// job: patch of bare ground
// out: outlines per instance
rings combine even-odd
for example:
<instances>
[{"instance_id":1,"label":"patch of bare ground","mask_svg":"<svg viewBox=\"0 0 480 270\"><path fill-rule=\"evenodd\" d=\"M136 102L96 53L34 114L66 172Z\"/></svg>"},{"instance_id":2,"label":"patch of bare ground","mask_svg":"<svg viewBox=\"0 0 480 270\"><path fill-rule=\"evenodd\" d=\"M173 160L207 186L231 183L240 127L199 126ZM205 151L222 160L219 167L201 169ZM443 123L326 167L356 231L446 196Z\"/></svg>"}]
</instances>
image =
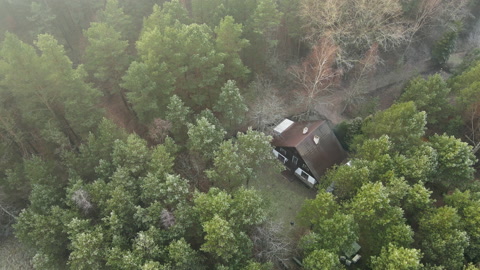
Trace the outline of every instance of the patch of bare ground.
<instances>
[{"instance_id":1,"label":"patch of bare ground","mask_svg":"<svg viewBox=\"0 0 480 270\"><path fill-rule=\"evenodd\" d=\"M288 238L291 244L296 245L301 237L307 232L307 228L300 226L297 217L305 199L314 199L317 193L315 189L311 189L306 186L289 171L287 170L280 174L272 174L267 171L251 182L251 186L260 192L262 196L267 203L270 220L280 227L282 234ZM291 269L298 269L291 259L283 261ZM297 254L291 254L292 257Z\"/></svg>"},{"instance_id":2,"label":"patch of bare ground","mask_svg":"<svg viewBox=\"0 0 480 270\"><path fill-rule=\"evenodd\" d=\"M355 112L352 108L358 107L376 98L378 101L377 109L381 110L388 109L400 95L405 83L415 76L431 72L432 68L429 62L428 58L412 62L408 62L400 65L393 63L384 63L383 65L399 66L397 68L386 71L380 70L370 77L362 81L360 90L356 84L352 84L342 88L337 89L327 96L322 97L318 102L315 108L317 112L336 124L346 119L356 117Z\"/></svg>"},{"instance_id":3,"label":"patch of bare ground","mask_svg":"<svg viewBox=\"0 0 480 270\"><path fill-rule=\"evenodd\" d=\"M118 126L126 130L127 132L132 133L134 132L145 139L148 129L147 127L139 123L138 120L133 111L127 108L122 98L119 94L114 94L109 96L104 96L101 102L100 106L105 109L105 116L112 121Z\"/></svg>"},{"instance_id":4,"label":"patch of bare ground","mask_svg":"<svg viewBox=\"0 0 480 270\"><path fill-rule=\"evenodd\" d=\"M20 270L32 270L34 269L31 262L33 255L31 251L30 251L24 246L16 239L12 236L5 239L0 239L0 270L9 270L13 269Z\"/></svg>"}]
</instances>

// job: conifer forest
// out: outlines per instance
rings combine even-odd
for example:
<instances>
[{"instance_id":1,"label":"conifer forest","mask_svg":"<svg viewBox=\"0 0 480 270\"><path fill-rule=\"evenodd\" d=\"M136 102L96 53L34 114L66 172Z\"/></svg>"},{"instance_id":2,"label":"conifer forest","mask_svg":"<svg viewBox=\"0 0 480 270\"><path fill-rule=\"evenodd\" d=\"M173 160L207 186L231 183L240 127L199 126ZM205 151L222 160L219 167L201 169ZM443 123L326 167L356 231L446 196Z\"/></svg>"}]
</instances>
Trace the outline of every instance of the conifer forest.
<instances>
[{"instance_id":1,"label":"conifer forest","mask_svg":"<svg viewBox=\"0 0 480 270\"><path fill-rule=\"evenodd\" d=\"M265 270L288 269L324 270L359 269L384 270L480 270L480 123L480 0L0 0L0 270L32 269L49 270ZM324 151L333 145L307 128L323 121L346 157L318 175L316 168L323 168L328 158L309 160L310 151L303 155L298 142L278 145L285 131L304 124L297 137L312 135L311 145ZM297 155L290 159L286 146Z\"/></svg>"}]
</instances>

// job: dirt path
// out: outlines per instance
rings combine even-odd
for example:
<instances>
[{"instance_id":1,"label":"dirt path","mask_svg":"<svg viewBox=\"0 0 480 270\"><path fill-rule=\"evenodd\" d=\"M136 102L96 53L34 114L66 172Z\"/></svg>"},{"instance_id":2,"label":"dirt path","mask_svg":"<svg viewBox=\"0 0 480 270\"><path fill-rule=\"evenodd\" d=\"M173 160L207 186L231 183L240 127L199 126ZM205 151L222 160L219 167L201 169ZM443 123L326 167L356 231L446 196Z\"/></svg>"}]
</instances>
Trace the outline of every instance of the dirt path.
<instances>
[{"instance_id":1,"label":"dirt path","mask_svg":"<svg viewBox=\"0 0 480 270\"><path fill-rule=\"evenodd\" d=\"M364 83L362 96L367 100L377 97L379 98L379 104L378 109L383 110L391 106L395 100L400 95L405 83L413 77L423 74L427 74L433 71L428 59L424 59L413 63L407 63L386 73L379 72L365 82ZM348 118L344 113L345 104L345 100L351 90L348 88L343 88L336 91L331 95L323 98L316 106L316 111L331 121L336 124Z\"/></svg>"},{"instance_id":2,"label":"dirt path","mask_svg":"<svg viewBox=\"0 0 480 270\"><path fill-rule=\"evenodd\" d=\"M108 97L104 97L101 105L105 110L105 116L112 121L117 125L125 130L130 133L134 132L142 136L147 132L147 128L139 123L133 113L126 108L119 94L116 94Z\"/></svg>"}]
</instances>

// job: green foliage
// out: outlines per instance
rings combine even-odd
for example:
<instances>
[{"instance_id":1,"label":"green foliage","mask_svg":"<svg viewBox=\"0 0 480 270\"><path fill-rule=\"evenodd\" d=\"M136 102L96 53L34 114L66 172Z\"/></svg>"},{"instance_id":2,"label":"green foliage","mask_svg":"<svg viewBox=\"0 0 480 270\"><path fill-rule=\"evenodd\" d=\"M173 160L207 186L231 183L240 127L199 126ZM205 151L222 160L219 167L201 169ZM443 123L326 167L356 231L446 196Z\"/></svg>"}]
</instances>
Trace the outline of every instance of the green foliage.
<instances>
[{"instance_id":1,"label":"green foliage","mask_svg":"<svg viewBox=\"0 0 480 270\"><path fill-rule=\"evenodd\" d=\"M161 8L157 3L153 7L153 11L148 17L144 18L143 24L142 35L143 32L152 30L157 27L162 31L168 26L173 26L181 24L190 24L190 19L188 15L188 11L184 7L178 0L174 0L169 2L164 2Z\"/></svg>"},{"instance_id":2,"label":"green foliage","mask_svg":"<svg viewBox=\"0 0 480 270\"><path fill-rule=\"evenodd\" d=\"M151 151L151 157L148 166L149 167L148 171L157 175L160 175L168 173L173 173L173 168L175 159L173 155L176 154L170 149L169 149L168 140L163 144L156 145Z\"/></svg>"},{"instance_id":3,"label":"green foliage","mask_svg":"<svg viewBox=\"0 0 480 270\"><path fill-rule=\"evenodd\" d=\"M106 24L112 27L116 32L120 33L123 38L127 37L132 38L133 33L131 16L125 14L123 8L119 4L119 0L106 0L105 8L97 13L98 21Z\"/></svg>"},{"instance_id":4,"label":"green foliage","mask_svg":"<svg viewBox=\"0 0 480 270\"><path fill-rule=\"evenodd\" d=\"M419 111L425 111L427 114L427 124L434 125L444 121L450 114L451 106L448 97L450 90L447 85L439 74L436 74L425 79L418 77L410 81L404 91L399 100L403 102L413 101Z\"/></svg>"},{"instance_id":5,"label":"green foliage","mask_svg":"<svg viewBox=\"0 0 480 270\"><path fill-rule=\"evenodd\" d=\"M463 73L472 67L479 63L480 57L480 49L476 48L478 49L474 49L466 54L462 61L462 63L457 67L455 69L454 75L459 75Z\"/></svg>"},{"instance_id":6,"label":"green foliage","mask_svg":"<svg viewBox=\"0 0 480 270\"><path fill-rule=\"evenodd\" d=\"M30 9L31 16L27 17L26 19L36 26L31 30L29 31L32 38L33 39L40 34L45 33L51 33L55 29L54 24L56 16L52 11L47 4L36 2L31 2Z\"/></svg>"},{"instance_id":7,"label":"green foliage","mask_svg":"<svg viewBox=\"0 0 480 270\"><path fill-rule=\"evenodd\" d=\"M190 110L176 94L170 97L169 105L168 103L166 114L166 120L170 122L171 126L170 130L175 138L178 140L184 138L187 132L187 123L189 123Z\"/></svg>"},{"instance_id":8,"label":"green foliage","mask_svg":"<svg viewBox=\"0 0 480 270\"><path fill-rule=\"evenodd\" d=\"M322 249L320 250L316 250L311 253L303 260L304 268L308 270L338 270L345 269L345 266L340 263L339 259L337 254Z\"/></svg>"},{"instance_id":9,"label":"green foliage","mask_svg":"<svg viewBox=\"0 0 480 270\"><path fill-rule=\"evenodd\" d=\"M206 118L202 117L202 118L196 120L196 124L188 124L188 138L187 146L189 150L198 154L205 160L210 160L213 156L214 152L222 141L225 135L225 131L221 127L217 127L209 122Z\"/></svg>"},{"instance_id":10,"label":"green foliage","mask_svg":"<svg viewBox=\"0 0 480 270\"><path fill-rule=\"evenodd\" d=\"M416 249L412 249L400 247L397 247L391 244L387 245L389 246L383 248L379 256L377 257L372 257L372 270L417 270L422 269L423 266L420 262L422 255L420 251Z\"/></svg>"},{"instance_id":11,"label":"green foliage","mask_svg":"<svg viewBox=\"0 0 480 270\"><path fill-rule=\"evenodd\" d=\"M11 98L9 109L16 114L18 123L23 123L22 129L36 130L40 138L56 147L67 148L78 145L83 137L87 135L89 131L95 128L101 118L101 110L96 106L99 96L99 92L83 81L86 75L82 67L72 68L72 63L66 55L62 46L50 35L40 35L35 44L42 55L37 55L34 48L22 42L12 34L7 34L1 46L0 53L0 72L2 76L0 80L1 87L0 94Z\"/></svg>"},{"instance_id":12,"label":"green foliage","mask_svg":"<svg viewBox=\"0 0 480 270\"><path fill-rule=\"evenodd\" d=\"M337 125L335 126L334 131L335 134L344 149L349 150L354 137L355 136L360 134L363 121L364 120L358 117L348 121L343 121Z\"/></svg>"},{"instance_id":13,"label":"green foliage","mask_svg":"<svg viewBox=\"0 0 480 270\"><path fill-rule=\"evenodd\" d=\"M414 220L418 221L419 217L420 217L432 209L434 201L431 197L432 191L428 190L424 185L420 183L416 183L409 189L404 201L403 208L408 215L413 216Z\"/></svg>"},{"instance_id":14,"label":"green foliage","mask_svg":"<svg viewBox=\"0 0 480 270\"><path fill-rule=\"evenodd\" d=\"M268 270L273 269L273 265L271 262L265 263L263 264L258 262L252 261L251 261L241 270Z\"/></svg>"},{"instance_id":15,"label":"green foliage","mask_svg":"<svg viewBox=\"0 0 480 270\"><path fill-rule=\"evenodd\" d=\"M212 219L216 215L228 221L232 221L231 226L237 230L247 228L250 226L262 223L266 219L265 206L263 200L256 191L247 189L238 189L234 194L229 194L216 188L211 188L208 193L196 193L194 198L195 210L198 213L200 222L204 223L205 222Z\"/></svg>"},{"instance_id":16,"label":"green foliage","mask_svg":"<svg viewBox=\"0 0 480 270\"><path fill-rule=\"evenodd\" d=\"M238 146L230 140L221 143L217 150L214 152L213 167L212 169L205 171L208 178L212 180L215 186L225 189L229 190L239 186L246 181L247 175L243 173L245 169L240 162L240 157L238 151Z\"/></svg>"},{"instance_id":17,"label":"green foliage","mask_svg":"<svg viewBox=\"0 0 480 270\"><path fill-rule=\"evenodd\" d=\"M215 35L216 33L215 46L216 50L223 55L224 59L223 61L224 65L223 77L230 79L236 78L241 83L249 72L248 68L244 66L240 57L240 54L243 49L249 46L249 41L241 37L243 32L243 28L242 24L237 24L232 16L225 16L214 29Z\"/></svg>"},{"instance_id":18,"label":"green foliage","mask_svg":"<svg viewBox=\"0 0 480 270\"><path fill-rule=\"evenodd\" d=\"M480 260L480 213L480 201L477 195L473 194L469 191L461 192L457 190L452 194L446 196L445 199L446 204L458 210L458 213L461 218L460 223L460 228L466 232L469 238L469 245L465 248L465 253L467 260L476 263Z\"/></svg>"},{"instance_id":19,"label":"green foliage","mask_svg":"<svg viewBox=\"0 0 480 270\"><path fill-rule=\"evenodd\" d=\"M192 249L190 245L182 238L178 240L171 242L167 249L168 251L168 256L171 263L171 267L175 269L182 270L187 270L192 269L196 270L203 269L200 258L196 251Z\"/></svg>"},{"instance_id":20,"label":"green foliage","mask_svg":"<svg viewBox=\"0 0 480 270\"><path fill-rule=\"evenodd\" d=\"M263 133L250 129L245 133L237 133L237 141L230 140L222 142L219 147L214 153L214 163L212 168L206 171L207 176L218 186L228 190L232 190L238 187L243 183L248 185L250 180L254 179L258 176L259 172L268 168L274 173L279 172L283 168L271 153L272 149L270 142L272 138Z\"/></svg>"},{"instance_id":21,"label":"green foliage","mask_svg":"<svg viewBox=\"0 0 480 270\"><path fill-rule=\"evenodd\" d=\"M424 182L428 182L432 180L432 176L436 173L436 171L438 164L438 158L437 151L428 144L423 144L415 148L410 149L403 155L396 156L394 160L395 164L394 170L398 175L403 177L410 183Z\"/></svg>"},{"instance_id":22,"label":"green foliage","mask_svg":"<svg viewBox=\"0 0 480 270\"><path fill-rule=\"evenodd\" d=\"M256 8L252 16L252 22L251 26L254 30L253 31L261 35L265 35L270 34L277 29L280 23L280 20L283 15L278 9L277 3L272 0L259 0Z\"/></svg>"},{"instance_id":23,"label":"green foliage","mask_svg":"<svg viewBox=\"0 0 480 270\"><path fill-rule=\"evenodd\" d=\"M211 27L218 25L222 17L224 17L226 12L225 8L223 4L224 0L191 0L192 12L192 16L196 23L200 24L204 23Z\"/></svg>"},{"instance_id":24,"label":"green foliage","mask_svg":"<svg viewBox=\"0 0 480 270\"><path fill-rule=\"evenodd\" d=\"M157 64L153 67L144 62L133 61L130 65L123 79L124 83L120 86L130 91L126 93L128 101L132 104L133 109L141 122L148 123L150 122L155 118L164 114L164 108L166 108L168 97L172 92L173 88L172 84L175 79L168 74L168 69L165 63L161 64Z\"/></svg>"},{"instance_id":25,"label":"green foliage","mask_svg":"<svg viewBox=\"0 0 480 270\"><path fill-rule=\"evenodd\" d=\"M213 108L215 111L221 113L224 126L228 127L228 130L231 130L238 126L242 123L245 118L245 115L248 110L248 108L245 103L245 101L236 85L235 81L230 80L225 83L225 85L221 88L221 92L215 105Z\"/></svg>"},{"instance_id":26,"label":"green foliage","mask_svg":"<svg viewBox=\"0 0 480 270\"><path fill-rule=\"evenodd\" d=\"M413 242L413 232L410 226L406 225L403 215L403 211L400 207L391 205L391 201L388 193L388 189L380 183L369 183L364 185L348 205L349 211L354 217L356 222L358 222L360 230L360 238L364 245L364 254L375 255L380 254L380 248L391 243L397 246L405 247L409 245Z\"/></svg>"},{"instance_id":27,"label":"green foliage","mask_svg":"<svg viewBox=\"0 0 480 270\"><path fill-rule=\"evenodd\" d=\"M245 61L251 66L253 66L255 71L258 73L266 73L268 69L266 65L273 63L275 58L275 49L278 43L277 34L283 14L278 9L277 1L271 0L257 0L254 10L250 11L250 18L245 23L247 31L246 35L252 45L245 50L248 57Z\"/></svg>"},{"instance_id":28,"label":"green foliage","mask_svg":"<svg viewBox=\"0 0 480 270\"><path fill-rule=\"evenodd\" d=\"M137 135L133 134L128 136L127 140L125 141L116 140L114 146L112 157L113 165L116 167L121 167L125 169L134 175L139 175L145 172L147 168L148 160L150 158L150 154L148 150L146 142Z\"/></svg>"},{"instance_id":29,"label":"green foliage","mask_svg":"<svg viewBox=\"0 0 480 270\"><path fill-rule=\"evenodd\" d=\"M189 186L188 181L184 179L177 175L168 174L161 178L155 176L149 173L143 180L141 185L142 193L142 199L144 203L152 203L159 200L162 204L170 209L175 209L180 204L186 201L186 199L189 193Z\"/></svg>"},{"instance_id":30,"label":"green foliage","mask_svg":"<svg viewBox=\"0 0 480 270\"><path fill-rule=\"evenodd\" d=\"M54 206L45 214L40 214L36 213L31 209L27 209L22 211L17 219L17 222L14 226L16 237L23 242L28 244L35 248L38 252L36 256L39 264L50 267L54 269L61 269L64 263L64 259L67 254L67 241L66 226L73 217L71 213L56 206Z\"/></svg>"},{"instance_id":31,"label":"green foliage","mask_svg":"<svg viewBox=\"0 0 480 270\"><path fill-rule=\"evenodd\" d=\"M370 177L372 181L377 181L382 179L383 175L389 171L394 169L394 162L392 156L392 150L394 146L390 139L386 134L377 139L371 139L364 141L362 145L357 148L357 155L361 160L359 163L364 166L369 168L370 172Z\"/></svg>"},{"instance_id":32,"label":"green foliage","mask_svg":"<svg viewBox=\"0 0 480 270\"><path fill-rule=\"evenodd\" d=\"M432 56L432 60L434 64L440 66L444 66L455 47L458 36L458 31L459 30L456 29L445 32L443 35L434 45L431 52Z\"/></svg>"},{"instance_id":33,"label":"green foliage","mask_svg":"<svg viewBox=\"0 0 480 270\"><path fill-rule=\"evenodd\" d=\"M352 162L351 166L341 166L331 170L327 171L326 175L322 178L321 183L322 187L326 188L332 184L335 186L334 193L339 199L344 200L351 198L358 190L364 184L370 181L370 172L368 168L364 166L358 165L356 163Z\"/></svg>"},{"instance_id":34,"label":"green foliage","mask_svg":"<svg viewBox=\"0 0 480 270\"><path fill-rule=\"evenodd\" d=\"M336 269L339 265L338 256L332 257L328 254L337 254L349 248L354 242L358 241L358 226L352 215L344 213L341 206L335 200L332 194L324 191L320 191L314 200L306 200L299 214L300 221L305 225L310 225L312 232L302 237L299 245L307 256L304 261L306 269Z\"/></svg>"},{"instance_id":35,"label":"green foliage","mask_svg":"<svg viewBox=\"0 0 480 270\"><path fill-rule=\"evenodd\" d=\"M272 137L258 131L254 131L250 126L246 133L237 133L237 140L239 155L242 161L241 163L245 170L245 174L247 175L247 187L250 180L256 177L261 169L268 168L273 172L279 172L284 168L272 153L272 147L270 144Z\"/></svg>"},{"instance_id":36,"label":"green foliage","mask_svg":"<svg viewBox=\"0 0 480 270\"><path fill-rule=\"evenodd\" d=\"M364 121L362 128L363 135L356 139L357 146L360 141L370 138L378 138L384 135L387 135L393 144L393 149L400 152L403 152L416 146L421 143L421 137L425 134L426 116L425 112L418 112L413 102L393 104L389 109L376 113L371 119Z\"/></svg>"},{"instance_id":37,"label":"green foliage","mask_svg":"<svg viewBox=\"0 0 480 270\"><path fill-rule=\"evenodd\" d=\"M437 265L445 267L447 269L461 269L463 265L464 255L465 249L468 245L468 237L465 231L461 230L460 225L460 218L455 209L448 206L438 208L431 213L422 217L419 223L419 238L421 249L424 254L424 261L433 265Z\"/></svg>"},{"instance_id":38,"label":"green foliage","mask_svg":"<svg viewBox=\"0 0 480 270\"><path fill-rule=\"evenodd\" d=\"M158 27L148 28L147 21L155 19L158 15L154 12L147 20L142 34L137 44L137 48L140 60L132 63L125 77L123 86L131 91L127 96L142 121L148 122L155 117L162 116L165 111L166 101L172 92L180 96L187 106L195 108L208 106L212 105L218 94L220 75L223 69L222 56L216 52L212 40L212 31L205 25L190 24L186 25L177 24L173 26L168 25L163 29Z\"/></svg>"},{"instance_id":39,"label":"green foliage","mask_svg":"<svg viewBox=\"0 0 480 270\"><path fill-rule=\"evenodd\" d=\"M477 160L472 152L472 147L456 138L452 136L442 135L434 135L430 140L432 148L436 150L438 157L438 166L435 174L433 180L445 188L459 187L464 187L467 182L473 179L473 174L475 171L473 167Z\"/></svg>"},{"instance_id":40,"label":"green foliage","mask_svg":"<svg viewBox=\"0 0 480 270\"><path fill-rule=\"evenodd\" d=\"M203 228L206 234L205 239L205 243L202 245L201 250L211 253L222 260L227 262L235 256L236 256L238 252L238 248L236 244L237 240L229 223L229 222L223 219L216 214L212 219L203 223Z\"/></svg>"},{"instance_id":41,"label":"green foliage","mask_svg":"<svg viewBox=\"0 0 480 270\"><path fill-rule=\"evenodd\" d=\"M478 86L480 83L479 79L478 74L480 74L480 62L476 62L475 64L461 74L453 78L449 82L454 92L458 93L457 100L460 104L462 110L469 106L477 101L480 94L478 90Z\"/></svg>"},{"instance_id":42,"label":"green foliage","mask_svg":"<svg viewBox=\"0 0 480 270\"><path fill-rule=\"evenodd\" d=\"M105 267L105 252L104 235L99 227L96 230L92 231L81 232L77 234L71 236L71 246L70 248L71 252L69 256L68 263L71 269L87 270L88 269L101 269Z\"/></svg>"},{"instance_id":43,"label":"green foliage","mask_svg":"<svg viewBox=\"0 0 480 270\"><path fill-rule=\"evenodd\" d=\"M106 23L92 23L90 27L84 33L89 43L85 50L85 68L92 74L95 79L99 81L102 88L108 94L109 94L119 91L118 86L128 64L128 56L126 53L126 49L129 41L121 40L121 34L112 27Z\"/></svg>"},{"instance_id":44,"label":"green foliage","mask_svg":"<svg viewBox=\"0 0 480 270\"><path fill-rule=\"evenodd\" d=\"M101 166L102 170L113 171L112 154L116 140L125 141L127 137L126 133L109 120L104 117L95 133L90 133L83 144L79 146L78 151L70 151L62 153L63 159L68 169L72 170L79 176L86 181L93 181L96 177L95 173L99 171Z\"/></svg>"},{"instance_id":45,"label":"green foliage","mask_svg":"<svg viewBox=\"0 0 480 270\"><path fill-rule=\"evenodd\" d=\"M216 126L224 128L223 127L223 126L215 115L210 109L206 108L207 109L202 110L199 114L195 115L195 120L201 119L203 117L207 119L210 123Z\"/></svg>"}]
</instances>

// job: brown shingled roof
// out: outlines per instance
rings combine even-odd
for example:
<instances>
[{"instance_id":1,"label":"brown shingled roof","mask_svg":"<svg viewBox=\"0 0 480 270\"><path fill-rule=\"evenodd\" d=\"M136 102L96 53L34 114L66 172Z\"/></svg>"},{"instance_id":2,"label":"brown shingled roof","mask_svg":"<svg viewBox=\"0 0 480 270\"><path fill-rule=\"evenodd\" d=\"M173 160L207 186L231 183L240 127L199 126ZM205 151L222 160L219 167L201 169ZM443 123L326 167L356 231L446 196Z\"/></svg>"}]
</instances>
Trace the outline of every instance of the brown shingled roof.
<instances>
[{"instance_id":1,"label":"brown shingled roof","mask_svg":"<svg viewBox=\"0 0 480 270\"><path fill-rule=\"evenodd\" d=\"M273 145L281 147L296 147L303 141L310 137L313 141L314 131L326 121L320 119L320 121L310 122L295 122L287 129L279 135L275 136L272 142ZM307 126L308 130L307 134L303 134L303 130Z\"/></svg>"},{"instance_id":2,"label":"brown shingled roof","mask_svg":"<svg viewBox=\"0 0 480 270\"><path fill-rule=\"evenodd\" d=\"M274 137L272 144L277 147L294 147L307 165L317 180L326 172L326 170L335 164L340 164L346 159L347 155L345 151L340 144L338 140L326 121L322 120L321 121L307 122L297 122L293 124L281 134ZM307 133L303 134L304 127L308 127ZM318 145L314 140L316 135L318 138Z\"/></svg>"}]
</instances>

